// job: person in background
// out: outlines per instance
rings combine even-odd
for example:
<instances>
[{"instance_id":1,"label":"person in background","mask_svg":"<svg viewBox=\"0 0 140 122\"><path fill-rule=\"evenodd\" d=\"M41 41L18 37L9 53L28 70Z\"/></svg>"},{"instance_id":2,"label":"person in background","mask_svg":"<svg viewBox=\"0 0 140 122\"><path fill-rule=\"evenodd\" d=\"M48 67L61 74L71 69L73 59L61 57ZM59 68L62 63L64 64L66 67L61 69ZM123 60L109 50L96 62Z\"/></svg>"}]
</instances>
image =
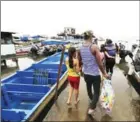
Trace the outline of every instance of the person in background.
<instances>
[{"instance_id":1,"label":"person in background","mask_svg":"<svg viewBox=\"0 0 140 122\"><path fill-rule=\"evenodd\" d=\"M50 50L48 51L53 52L53 46L50 46Z\"/></svg>"},{"instance_id":2,"label":"person in background","mask_svg":"<svg viewBox=\"0 0 140 122\"><path fill-rule=\"evenodd\" d=\"M90 115L94 114L97 103L99 99L100 91L100 87L101 79L100 72L101 71L103 75L105 78L109 78L109 77L104 68L103 65L100 54L100 51L96 44L92 44L92 39L93 35L92 31L86 31L88 32L84 32L84 41L85 41L81 48L80 49L80 54L82 59L83 69L84 78L86 83L87 88L87 92L90 100L91 102L90 101L90 106L88 112L89 116ZM92 87L94 88L94 92L93 94ZM99 70L100 68L100 71Z\"/></svg>"},{"instance_id":3,"label":"person in background","mask_svg":"<svg viewBox=\"0 0 140 122\"><path fill-rule=\"evenodd\" d=\"M63 47L62 45L58 45L58 52L62 51Z\"/></svg>"},{"instance_id":4,"label":"person in background","mask_svg":"<svg viewBox=\"0 0 140 122\"><path fill-rule=\"evenodd\" d=\"M119 48L120 50L124 50L125 48L125 46L121 43L119 43Z\"/></svg>"},{"instance_id":5,"label":"person in background","mask_svg":"<svg viewBox=\"0 0 140 122\"><path fill-rule=\"evenodd\" d=\"M76 105L79 101L78 97L79 95L79 90L80 78L80 74L81 68L79 64L79 61L76 55L76 49L74 47L70 47L68 51L68 55L69 55L67 59L66 60L66 64L68 71L68 80L70 84L69 96L68 97L67 104L69 105L71 104L71 100L73 92L74 90L75 96L75 103Z\"/></svg>"},{"instance_id":6,"label":"person in background","mask_svg":"<svg viewBox=\"0 0 140 122\"><path fill-rule=\"evenodd\" d=\"M100 48L100 52L102 63L103 61L104 69L105 67L105 45L103 43Z\"/></svg>"},{"instance_id":7,"label":"person in background","mask_svg":"<svg viewBox=\"0 0 140 122\"><path fill-rule=\"evenodd\" d=\"M118 47L117 43L115 43L116 51L117 54L119 54L119 45Z\"/></svg>"},{"instance_id":8,"label":"person in background","mask_svg":"<svg viewBox=\"0 0 140 122\"><path fill-rule=\"evenodd\" d=\"M111 39L107 39L105 47L105 51L106 63L106 70L108 74L110 71L111 75L112 77L113 72L113 68L115 64L116 48L114 44L113 44Z\"/></svg>"},{"instance_id":9,"label":"person in background","mask_svg":"<svg viewBox=\"0 0 140 122\"><path fill-rule=\"evenodd\" d=\"M105 70L106 68L106 64L105 51L105 45L103 43L100 48L100 54L101 58L104 68ZM103 81L104 79L101 73L101 87L103 85Z\"/></svg>"},{"instance_id":10,"label":"person in background","mask_svg":"<svg viewBox=\"0 0 140 122\"><path fill-rule=\"evenodd\" d=\"M97 45L98 45L98 40L99 39L95 38L93 43Z\"/></svg>"},{"instance_id":11,"label":"person in background","mask_svg":"<svg viewBox=\"0 0 140 122\"><path fill-rule=\"evenodd\" d=\"M32 42L31 45L32 48L38 50L39 48L36 44Z\"/></svg>"}]
</instances>

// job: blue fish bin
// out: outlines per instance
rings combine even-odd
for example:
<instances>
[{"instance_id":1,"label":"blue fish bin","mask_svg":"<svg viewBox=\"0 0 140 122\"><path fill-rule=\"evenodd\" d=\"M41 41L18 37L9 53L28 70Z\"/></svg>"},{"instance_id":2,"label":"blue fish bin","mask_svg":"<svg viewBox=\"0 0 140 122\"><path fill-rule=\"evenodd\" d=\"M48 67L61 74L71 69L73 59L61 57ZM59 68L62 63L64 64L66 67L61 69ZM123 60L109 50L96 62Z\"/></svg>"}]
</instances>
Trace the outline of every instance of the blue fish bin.
<instances>
[{"instance_id":1,"label":"blue fish bin","mask_svg":"<svg viewBox=\"0 0 140 122\"><path fill-rule=\"evenodd\" d=\"M48 96L54 85L56 85L58 74L58 69L59 67L61 54L59 53L58 53L37 63L22 71L18 71L13 75L3 80L2 79L1 90L1 119L3 122L8 121L12 122L27 121L28 119L33 113L36 109L40 105L44 98ZM60 75L60 79L67 71L67 69L64 63L63 62ZM64 61L67 56L67 53L65 53L64 56Z\"/></svg>"}]
</instances>

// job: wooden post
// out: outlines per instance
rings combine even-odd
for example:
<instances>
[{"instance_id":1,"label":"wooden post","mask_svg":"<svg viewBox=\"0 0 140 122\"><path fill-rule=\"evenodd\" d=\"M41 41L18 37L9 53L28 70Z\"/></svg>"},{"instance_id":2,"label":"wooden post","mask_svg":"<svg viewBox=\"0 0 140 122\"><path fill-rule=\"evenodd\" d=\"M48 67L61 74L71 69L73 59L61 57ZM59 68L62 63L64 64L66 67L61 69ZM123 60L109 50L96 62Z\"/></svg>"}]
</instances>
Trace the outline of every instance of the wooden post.
<instances>
[{"instance_id":1,"label":"wooden post","mask_svg":"<svg viewBox=\"0 0 140 122\"><path fill-rule=\"evenodd\" d=\"M15 58L16 66L19 68L18 58Z\"/></svg>"},{"instance_id":2,"label":"wooden post","mask_svg":"<svg viewBox=\"0 0 140 122\"><path fill-rule=\"evenodd\" d=\"M7 59L3 60L3 62L6 68L7 66L6 60Z\"/></svg>"},{"instance_id":3,"label":"wooden post","mask_svg":"<svg viewBox=\"0 0 140 122\"><path fill-rule=\"evenodd\" d=\"M58 72L57 82L55 92L55 102L57 100L58 94L58 90L59 80L61 72L62 65L64 57L65 47L63 45L63 49L61 54L60 63L59 67Z\"/></svg>"}]
</instances>

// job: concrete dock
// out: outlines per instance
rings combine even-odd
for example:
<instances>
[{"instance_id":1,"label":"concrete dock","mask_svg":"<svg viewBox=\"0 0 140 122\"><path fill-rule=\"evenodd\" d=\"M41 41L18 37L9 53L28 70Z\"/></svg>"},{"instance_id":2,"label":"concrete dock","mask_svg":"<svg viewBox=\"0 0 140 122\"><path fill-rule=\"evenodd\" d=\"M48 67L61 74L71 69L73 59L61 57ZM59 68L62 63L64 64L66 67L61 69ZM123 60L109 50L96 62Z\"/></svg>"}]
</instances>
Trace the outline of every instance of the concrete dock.
<instances>
[{"instance_id":1,"label":"concrete dock","mask_svg":"<svg viewBox=\"0 0 140 122\"><path fill-rule=\"evenodd\" d=\"M112 79L112 83L115 93L115 103L112 110L111 117L106 115L103 115L103 113L101 109L99 102L96 109L97 110L94 118L91 118L93 117L87 115L88 106L89 104L88 97L86 89L86 85L84 80L81 76L80 87L80 98L79 96L80 101L76 107L74 104L74 102L71 106L67 106L66 102L67 102L68 93L69 89L69 85L66 87L64 91L60 94L56 103L54 104L46 115L46 116L43 121L45 122L46 121L140 121L140 101L135 99L135 98L139 97L136 95L138 95L128 81L119 68L115 67L114 69L114 73Z\"/></svg>"}]
</instances>

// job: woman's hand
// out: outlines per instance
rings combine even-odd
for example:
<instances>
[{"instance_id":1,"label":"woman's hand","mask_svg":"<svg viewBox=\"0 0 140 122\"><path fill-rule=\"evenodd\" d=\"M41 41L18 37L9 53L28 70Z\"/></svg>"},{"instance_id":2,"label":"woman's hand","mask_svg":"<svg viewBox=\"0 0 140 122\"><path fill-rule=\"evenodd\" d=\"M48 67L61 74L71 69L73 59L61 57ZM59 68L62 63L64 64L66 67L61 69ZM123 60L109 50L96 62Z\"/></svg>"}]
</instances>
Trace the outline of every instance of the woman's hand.
<instances>
[{"instance_id":1,"label":"woman's hand","mask_svg":"<svg viewBox=\"0 0 140 122\"><path fill-rule=\"evenodd\" d=\"M105 51L105 55L109 58L115 59L115 57L111 56Z\"/></svg>"}]
</instances>

